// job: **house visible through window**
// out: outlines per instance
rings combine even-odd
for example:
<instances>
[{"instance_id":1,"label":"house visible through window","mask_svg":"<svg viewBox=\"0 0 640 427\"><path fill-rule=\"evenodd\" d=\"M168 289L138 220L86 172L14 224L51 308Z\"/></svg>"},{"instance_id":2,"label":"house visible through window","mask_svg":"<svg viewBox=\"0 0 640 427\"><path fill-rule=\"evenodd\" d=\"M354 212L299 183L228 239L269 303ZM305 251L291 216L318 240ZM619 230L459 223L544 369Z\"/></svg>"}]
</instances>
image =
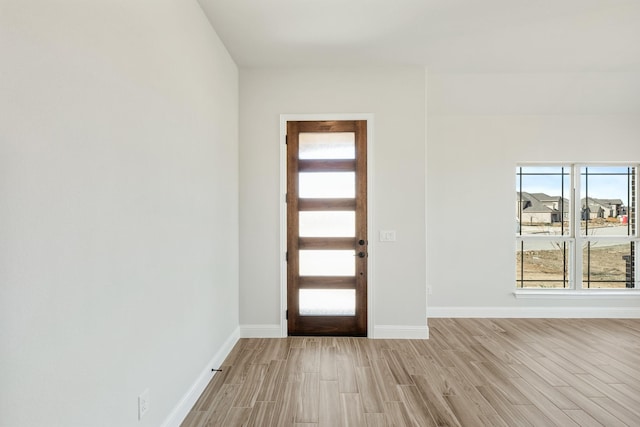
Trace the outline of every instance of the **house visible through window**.
<instances>
[{"instance_id":1,"label":"house visible through window","mask_svg":"<svg viewBox=\"0 0 640 427\"><path fill-rule=\"evenodd\" d=\"M516 168L516 284L518 288L592 289L619 289L640 288L636 270L637 260L636 247L638 240L637 225L637 199L636 194L638 165L633 164L612 166L567 164L563 165L521 165Z\"/></svg>"}]
</instances>

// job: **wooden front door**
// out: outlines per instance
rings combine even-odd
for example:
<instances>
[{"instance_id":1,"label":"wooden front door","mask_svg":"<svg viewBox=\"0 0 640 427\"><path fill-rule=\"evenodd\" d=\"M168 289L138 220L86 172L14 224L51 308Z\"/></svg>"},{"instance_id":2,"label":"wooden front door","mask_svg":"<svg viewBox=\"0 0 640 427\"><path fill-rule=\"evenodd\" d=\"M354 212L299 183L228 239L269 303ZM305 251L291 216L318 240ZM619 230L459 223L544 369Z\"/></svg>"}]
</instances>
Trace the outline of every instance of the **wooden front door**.
<instances>
[{"instance_id":1,"label":"wooden front door","mask_svg":"<svg viewBox=\"0 0 640 427\"><path fill-rule=\"evenodd\" d=\"M367 336L367 152L366 121L292 121L287 123L287 255L288 264L287 287L288 335L334 335Z\"/></svg>"}]
</instances>

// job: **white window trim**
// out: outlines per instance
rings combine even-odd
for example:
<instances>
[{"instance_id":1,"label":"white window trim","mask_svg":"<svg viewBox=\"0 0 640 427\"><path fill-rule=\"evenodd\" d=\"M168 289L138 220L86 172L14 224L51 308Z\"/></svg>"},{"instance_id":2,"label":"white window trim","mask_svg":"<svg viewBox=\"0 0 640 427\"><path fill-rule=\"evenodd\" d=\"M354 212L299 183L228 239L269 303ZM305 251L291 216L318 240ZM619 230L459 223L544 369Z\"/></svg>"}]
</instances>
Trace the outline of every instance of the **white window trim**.
<instances>
[{"instance_id":1,"label":"white window trim","mask_svg":"<svg viewBox=\"0 0 640 427\"><path fill-rule=\"evenodd\" d=\"M634 298L640 298L640 289L621 289L617 290L589 289L576 290L572 289L518 289L512 293L516 298L521 299L580 299L601 298L612 299L621 298L625 299Z\"/></svg>"},{"instance_id":2,"label":"white window trim","mask_svg":"<svg viewBox=\"0 0 640 427\"><path fill-rule=\"evenodd\" d=\"M596 163L584 162L569 163L563 162L518 162L515 167L542 167L549 166L569 168L571 172L570 195L572 203L570 215L572 219L569 225L569 235L561 236L528 236L516 235L516 243L525 240L558 241L565 241L570 243L569 254L573 268L569 269L568 288L547 289L525 288L517 288L512 294L517 298L585 299L594 298L640 298L640 272L636 272L635 283L635 289L619 289L583 288L583 268L582 251L577 250L586 242L593 240L605 241L609 240L633 242L637 243L636 247L640 249L640 230L638 230L639 218L640 197L636 194L636 206L633 210L636 227L635 236L598 236L597 238L586 235L582 236L578 225L581 219L581 203L580 199L581 189L580 171L582 167L627 167L632 166L636 168L635 181L636 192L640 190L640 162L624 162L600 162ZM635 265L639 267L640 255L640 250L635 251Z\"/></svg>"}]
</instances>

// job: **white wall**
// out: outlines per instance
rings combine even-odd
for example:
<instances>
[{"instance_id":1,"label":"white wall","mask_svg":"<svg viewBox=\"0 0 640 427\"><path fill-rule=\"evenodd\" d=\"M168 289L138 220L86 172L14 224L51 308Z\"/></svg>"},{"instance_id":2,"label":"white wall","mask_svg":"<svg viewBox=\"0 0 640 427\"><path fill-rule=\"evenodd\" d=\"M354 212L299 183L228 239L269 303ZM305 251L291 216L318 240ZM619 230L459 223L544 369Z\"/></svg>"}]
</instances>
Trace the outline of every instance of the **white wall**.
<instances>
[{"instance_id":1,"label":"white wall","mask_svg":"<svg viewBox=\"0 0 640 427\"><path fill-rule=\"evenodd\" d=\"M427 195L428 285L433 289L428 301L430 316L466 315L509 316L523 315L627 315L638 303L638 299L516 299L513 295L515 280L513 210L515 187L515 164L524 161L640 161L640 73L521 74L433 74L428 77ZM564 311L553 307L567 307Z\"/></svg>"},{"instance_id":2,"label":"white wall","mask_svg":"<svg viewBox=\"0 0 640 427\"><path fill-rule=\"evenodd\" d=\"M243 69L240 73L240 292L240 325L279 325L284 307L280 307L280 245L279 118L283 114L374 113L373 179L374 223L370 225L370 242L375 245L373 273L375 286L374 323L370 328L383 325L426 327L424 184L425 76L423 67L389 69ZM397 231L397 241L393 243L375 243L379 229Z\"/></svg>"},{"instance_id":3,"label":"white wall","mask_svg":"<svg viewBox=\"0 0 640 427\"><path fill-rule=\"evenodd\" d=\"M4 0L0 5L0 310L0 426L160 426L238 326L237 159L238 70L195 1L158 0L67 2ZM140 423L137 419L137 396L148 387L151 393L150 411Z\"/></svg>"}]
</instances>

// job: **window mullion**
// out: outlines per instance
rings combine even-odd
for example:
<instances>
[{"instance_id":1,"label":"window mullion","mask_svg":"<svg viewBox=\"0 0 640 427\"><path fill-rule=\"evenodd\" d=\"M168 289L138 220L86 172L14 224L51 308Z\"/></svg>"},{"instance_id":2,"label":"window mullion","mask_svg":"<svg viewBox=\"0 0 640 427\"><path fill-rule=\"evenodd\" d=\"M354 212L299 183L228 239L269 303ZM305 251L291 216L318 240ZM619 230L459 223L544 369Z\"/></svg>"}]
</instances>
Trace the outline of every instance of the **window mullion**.
<instances>
[{"instance_id":1,"label":"window mullion","mask_svg":"<svg viewBox=\"0 0 640 427\"><path fill-rule=\"evenodd\" d=\"M583 264L583 253L582 249L583 241L580 228L582 211L581 210L581 184L580 165L573 165L571 181L572 183L572 201L573 211L571 217L573 221L570 226L571 236L573 237L572 258L573 261L570 270L572 277L573 289L582 290Z\"/></svg>"}]
</instances>

